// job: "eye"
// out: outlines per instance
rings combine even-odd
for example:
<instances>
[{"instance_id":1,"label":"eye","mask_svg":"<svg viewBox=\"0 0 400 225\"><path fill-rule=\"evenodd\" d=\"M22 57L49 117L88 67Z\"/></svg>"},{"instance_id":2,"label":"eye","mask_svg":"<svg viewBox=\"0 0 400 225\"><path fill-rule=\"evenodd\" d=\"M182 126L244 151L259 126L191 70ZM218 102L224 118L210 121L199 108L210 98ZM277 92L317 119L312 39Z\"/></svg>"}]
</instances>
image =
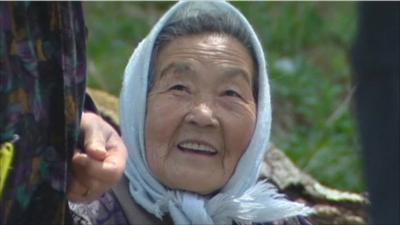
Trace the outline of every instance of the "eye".
<instances>
[{"instance_id":1,"label":"eye","mask_svg":"<svg viewBox=\"0 0 400 225\"><path fill-rule=\"evenodd\" d=\"M224 95L231 97L236 97L241 98L241 95L237 92L233 90L226 90L224 93Z\"/></svg>"},{"instance_id":2,"label":"eye","mask_svg":"<svg viewBox=\"0 0 400 225\"><path fill-rule=\"evenodd\" d=\"M179 91L188 91L188 88L185 86L181 84L177 84L172 86L168 89L170 90Z\"/></svg>"}]
</instances>

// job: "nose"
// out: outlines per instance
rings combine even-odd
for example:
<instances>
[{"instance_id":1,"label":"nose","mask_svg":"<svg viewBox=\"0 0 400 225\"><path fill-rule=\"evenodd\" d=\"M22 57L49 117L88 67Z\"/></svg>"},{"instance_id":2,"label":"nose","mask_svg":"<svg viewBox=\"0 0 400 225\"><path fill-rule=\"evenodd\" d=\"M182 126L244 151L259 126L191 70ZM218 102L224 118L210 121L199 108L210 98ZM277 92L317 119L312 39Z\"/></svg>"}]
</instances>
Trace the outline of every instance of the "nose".
<instances>
[{"instance_id":1,"label":"nose","mask_svg":"<svg viewBox=\"0 0 400 225\"><path fill-rule=\"evenodd\" d=\"M189 123L199 125L197 126L205 127L218 126L218 121L214 114L214 112L210 106L204 103L201 103L191 108L191 109L185 117L185 121Z\"/></svg>"}]
</instances>

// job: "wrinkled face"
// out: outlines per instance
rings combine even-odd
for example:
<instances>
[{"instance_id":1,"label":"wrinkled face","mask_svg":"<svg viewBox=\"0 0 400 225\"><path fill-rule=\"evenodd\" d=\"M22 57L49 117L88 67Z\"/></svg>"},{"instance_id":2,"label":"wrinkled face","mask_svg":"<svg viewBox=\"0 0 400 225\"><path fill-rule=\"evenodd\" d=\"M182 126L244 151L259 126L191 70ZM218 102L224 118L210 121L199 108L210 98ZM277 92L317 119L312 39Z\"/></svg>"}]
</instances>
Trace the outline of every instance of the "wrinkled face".
<instances>
[{"instance_id":1,"label":"wrinkled face","mask_svg":"<svg viewBox=\"0 0 400 225\"><path fill-rule=\"evenodd\" d=\"M213 192L221 188L230 178L239 160L250 142L256 124L256 105L252 90L255 71L255 66L248 50L237 40L229 36L213 34L181 37L167 44L158 55L156 62L156 76L154 85L148 96L146 127L146 143L147 159L152 172L162 183L170 188L183 190L206 194Z\"/></svg>"}]
</instances>

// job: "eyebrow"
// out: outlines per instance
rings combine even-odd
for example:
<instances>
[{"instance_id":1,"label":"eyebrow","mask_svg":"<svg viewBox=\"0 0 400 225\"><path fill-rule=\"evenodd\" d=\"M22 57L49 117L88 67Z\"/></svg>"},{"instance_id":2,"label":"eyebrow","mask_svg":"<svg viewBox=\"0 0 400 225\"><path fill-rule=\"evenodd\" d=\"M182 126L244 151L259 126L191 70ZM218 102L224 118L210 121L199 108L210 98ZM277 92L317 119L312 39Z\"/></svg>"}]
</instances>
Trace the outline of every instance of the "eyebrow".
<instances>
[{"instance_id":1,"label":"eyebrow","mask_svg":"<svg viewBox=\"0 0 400 225\"><path fill-rule=\"evenodd\" d=\"M193 71L189 65L185 63L170 63L166 68L162 70L159 79L160 79L168 74L169 74L170 71L179 72L185 72L189 71L193 72Z\"/></svg>"},{"instance_id":2,"label":"eyebrow","mask_svg":"<svg viewBox=\"0 0 400 225\"><path fill-rule=\"evenodd\" d=\"M170 71L179 72L188 72L192 73L196 72L192 69L190 65L186 63L170 63L166 68L162 70L159 79L160 79L169 74L170 74ZM250 85L252 85L251 79L247 75L248 73L244 70L240 68L226 68L222 73L222 74L226 80L226 77L232 78L236 77L240 77Z\"/></svg>"},{"instance_id":3,"label":"eyebrow","mask_svg":"<svg viewBox=\"0 0 400 225\"><path fill-rule=\"evenodd\" d=\"M232 78L236 77L240 77L244 80L250 85L252 85L252 80L250 80L249 76L247 76L248 73L244 70L240 68L229 68L223 72L223 75L226 77L232 77Z\"/></svg>"}]
</instances>

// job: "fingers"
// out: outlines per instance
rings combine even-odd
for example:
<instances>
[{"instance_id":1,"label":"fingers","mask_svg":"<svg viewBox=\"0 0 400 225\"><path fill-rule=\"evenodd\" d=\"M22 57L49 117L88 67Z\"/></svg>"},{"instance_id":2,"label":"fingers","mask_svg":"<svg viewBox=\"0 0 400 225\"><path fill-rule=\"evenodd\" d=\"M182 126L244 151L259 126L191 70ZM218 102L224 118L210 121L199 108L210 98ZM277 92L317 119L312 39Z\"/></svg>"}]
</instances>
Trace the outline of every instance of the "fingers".
<instances>
[{"instance_id":1,"label":"fingers","mask_svg":"<svg viewBox=\"0 0 400 225\"><path fill-rule=\"evenodd\" d=\"M84 134L84 153L77 151L75 152L72 160L73 168L73 181L71 182L68 196L71 201L82 202L89 202L94 200L110 189L114 185L118 182L122 175L126 165L127 154L127 150L121 138L115 130L100 117L92 113L84 113L81 124L81 128Z\"/></svg>"},{"instance_id":2,"label":"fingers","mask_svg":"<svg viewBox=\"0 0 400 225\"><path fill-rule=\"evenodd\" d=\"M82 154L77 151L76 150L72 160L73 170L73 177L72 181L69 185L68 190L68 197L69 201L76 202L87 202L86 196L89 194L87 193L89 189L87 185L83 185L80 181L82 177L82 173L78 172L80 171L86 166L87 156L84 154Z\"/></svg>"},{"instance_id":3,"label":"fingers","mask_svg":"<svg viewBox=\"0 0 400 225\"><path fill-rule=\"evenodd\" d=\"M89 188L83 185L75 179L71 182L71 183L69 187L68 196L69 201L76 202L81 202L81 203L85 202L89 202L89 200L87 199Z\"/></svg>"},{"instance_id":4,"label":"fingers","mask_svg":"<svg viewBox=\"0 0 400 225\"><path fill-rule=\"evenodd\" d=\"M84 184L78 179L74 179L71 184L69 188L68 195L68 200L72 202L87 203L89 203L95 200L100 198L104 191L97 191L100 189L96 188L96 187L100 186L95 184L96 183L91 183L90 185Z\"/></svg>"},{"instance_id":5,"label":"fingers","mask_svg":"<svg viewBox=\"0 0 400 225\"><path fill-rule=\"evenodd\" d=\"M76 152L73 158L73 162L79 172L76 173L82 173L86 174L90 178L94 178L99 180L103 182L109 182L112 186L119 180L122 175L126 165L126 159L127 155L126 150L122 150L126 147L124 145L120 147L116 146L111 148L106 152L104 160L100 161L96 159L92 158L92 155Z\"/></svg>"},{"instance_id":6,"label":"fingers","mask_svg":"<svg viewBox=\"0 0 400 225\"><path fill-rule=\"evenodd\" d=\"M101 197L102 194L109 190L110 186L108 181L104 182L98 176L88 175L92 161L96 161L98 160L91 159L88 155L77 152L76 151L72 159L73 167L73 178L69 186L68 192L68 196L69 200L75 202L88 203Z\"/></svg>"},{"instance_id":7,"label":"fingers","mask_svg":"<svg viewBox=\"0 0 400 225\"><path fill-rule=\"evenodd\" d=\"M119 174L119 170L116 157L112 155L106 156L106 159L103 161L99 161L90 157L86 154L81 153L77 153L73 158L73 163L77 164L76 165L75 170L79 170L75 173L88 176L88 180L95 179L104 182L115 182L118 178L113 178Z\"/></svg>"},{"instance_id":8,"label":"fingers","mask_svg":"<svg viewBox=\"0 0 400 225\"><path fill-rule=\"evenodd\" d=\"M125 169L127 159L128 155L127 153L127 149L122 140L120 136L115 132L115 133L111 135L107 142L106 149L107 147L107 155L104 161L111 164L114 164L116 169L115 173L121 175Z\"/></svg>"},{"instance_id":9,"label":"fingers","mask_svg":"<svg viewBox=\"0 0 400 225\"><path fill-rule=\"evenodd\" d=\"M101 163L94 161L87 161L91 164L88 167L88 174L95 176L101 174L101 177L111 182L117 182L120 178L125 168L127 156L127 150L121 138L115 130L99 116L91 113L85 113L85 123L81 123L85 133L85 152L92 158L102 161ZM92 125L96 123L96 127Z\"/></svg>"},{"instance_id":10,"label":"fingers","mask_svg":"<svg viewBox=\"0 0 400 225\"><path fill-rule=\"evenodd\" d=\"M110 134L110 131L108 127L104 127L109 124L107 124L98 116L92 113L85 113L82 118L82 122L81 127L84 133L84 143L85 153L86 153L95 159L100 160L104 160L106 153L106 140Z\"/></svg>"}]
</instances>

